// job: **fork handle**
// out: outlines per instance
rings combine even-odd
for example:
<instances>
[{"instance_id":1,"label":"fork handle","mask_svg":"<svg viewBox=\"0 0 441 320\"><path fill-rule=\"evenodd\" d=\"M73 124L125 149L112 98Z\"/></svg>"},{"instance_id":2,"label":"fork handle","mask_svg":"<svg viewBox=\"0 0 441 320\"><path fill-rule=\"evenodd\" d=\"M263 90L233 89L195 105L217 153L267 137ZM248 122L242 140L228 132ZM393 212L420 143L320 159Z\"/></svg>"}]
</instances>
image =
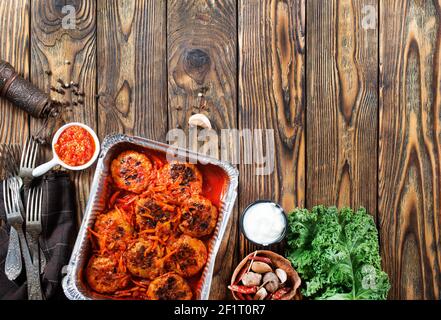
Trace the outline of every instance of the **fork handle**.
<instances>
[{"instance_id":1,"label":"fork handle","mask_svg":"<svg viewBox=\"0 0 441 320\"><path fill-rule=\"evenodd\" d=\"M7 255L5 261L5 273L8 279L12 281L16 279L20 274L22 270L22 261L20 245L19 237L17 232L15 228L11 226L10 229L9 242L7 251Z\"/></svg>"},{"instance_id":2,"label":"fork handle","mask_svg":"<svg viewBox=\"0 0 441 320\"><path fill-rule=\"evenodd\" d=\"M42 248L41 249L41 245L39 248L40 261L39 259L40 267L40 274L43 274L47 264L47 260Z\"/></svg>"},{"instance_id":3,"label":"fork handle","mask_svg":"<svg viewBox=\"0 0 441 320\"><path fill-rule=\"evenodd\" d=\"M19 237L22 249L23 258L24 258L27 280L28 300L43 300L43 297L40 280L39 268L32 263L32 259L30 253L23 230L21 228L17 228L17 230Z\"/></svg>"},{"instance_id":4,"label":"fork handle","mask_svg":"<svg viewBox=\"0 0 441 320\"><path fill-rule=\"evenodd\" d=\"M31 256L32 261L35 266L38 266L39 264L39 253L38 242L36 242L36 237L38 240L38 236L37 236L32 233L26 231L26 236L29 249Z\"/></svg>"},{"instance_id":5,"label":"fork handle","mask_svg":"<svg viewBox=\"0 0 441 320\"><path fill-rule=\"evenodd\" d=\"M31 254L32 261L35 266L39 267L40 271L40 273L43 273L47 262L46 258L43 251L39 245L39 234L36 233L26 232L29 247Z\"/></svg>"}]
</instances>

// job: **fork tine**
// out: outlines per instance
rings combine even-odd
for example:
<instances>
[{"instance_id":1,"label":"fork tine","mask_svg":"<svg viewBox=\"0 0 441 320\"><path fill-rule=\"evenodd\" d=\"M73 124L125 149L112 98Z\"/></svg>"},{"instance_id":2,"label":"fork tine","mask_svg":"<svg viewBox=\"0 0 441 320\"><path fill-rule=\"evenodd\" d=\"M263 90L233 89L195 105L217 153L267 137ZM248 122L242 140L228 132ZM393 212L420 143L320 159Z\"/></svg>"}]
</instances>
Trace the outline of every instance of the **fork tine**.
<instances>
[{"instance_id":1,"label":"fork tine","mask_svg":"<svg viewBox=\"0 0 441 320\"><path fill-rule=\"evenodd\" d=\"M32 139L30 138L27 139L27 144L26 157L24 163L25 161L24 167L29 167L29 163L32 156L32 152L33 146Z\"/></svg>"},{"instance_id":2,"label":"fork tine","mask_svg":"<svg viewBox=\"0 0 441 320\"><path fill-rule=\"evenodd\" d=\"M30 140L33 142L31 143L32 149L29 161L29 163L28 167L32 168L35 167L36 158L37 158L38 149L38 145L35 140L31 137Z\"/></svg>"},{"instance_id":3,"label":"fork tine","mask_svg":"<svg viewBox=\"0 0 441 320\"><path fill-rule=\"evenodd\" d=\"M27 139L23 147L22 156L21 154L20 168L23 168L25 165L25 161L27 157L28 149L28 142L29 140Z\"/></svg>"},{"instance_id":4,"label":"fork tine","mask_svg":"<svg viewBox=\"0 0 441 320\"><path fill-rule=\"evenodd\" d=\"M19 201L21 201L20 188L18 180L15 177L14 180L14 188L16 200L16 203L17 211L21 213L22 214L24 214L24 212L21 212L20 205L19 206Z\"/></svg>"},{"instance_id":5,"label":"fork tine","mask_svg":"<svg viewBox=\"0 0 441 320\"><path fill-rule=\"evenodd\" d=\"M9 214L11 212L10 199L9 179L5 179L7 180L4 180L4 193L5 197L4 200L7 214Z\"/></svg>"},{"instance_id":6,"label":"fork tine","mask_svg":"<svg viewBox=\"0 0 441 320\"><path fill-rule=\"evenodd\" d=\"M18 188L18 184L15 178L11 178L11 182L12 186L11 189L13 196L13 202L12 200L14 211L19 212L20 212L19 203L18 205L19 197Z\"/></svg>"},{"instance_id":7,"label":"fork tine","mask_svg":"<svg viewBox=\"0 0 441 320\"><path fill-rule=\"evenodd\" d=\"M5 208L5 212L7 216L10 211L9 210L7 198L8 198L7 195L8 191L7 186L7 180L3 180L3 201Z\"/></svg>"},{"instance_id":8,"label":"fork tine","mask_svg":"<svg viewBox=\"0 0 441 320\"><path fill-rule=\"evenodd\" d=\"M38 198L37 196L38 201L37 214L36 212L37 216L36 220L40 222L41 221L42 209L42 200L43 196L42 189L40 186L38 189Z\"/></svg>"},{"instance_id":9,"label":"fork tine","mask_svg":"<svg viewBox=\"0 0 441 320\"><path fill-rule=\"evenodd\" d=\"M37 191L34 187L33 189L32 202L32 212L31 210L32 217L32 221L35 221L36 219L36 212L37 196Z\"/></svg>"},{"instance_id":10,"label":"fork tine","mask_svg":"<svg viewBox=\"0 0 441 320\"><path fill-rule=\"evenodd\" d=\"M10 214L13 210L12 199L12 195L11 191L12 191L10 187L10 181L9 177L6 181L6 193L5 191L6 197L7 211L8 213L6 214Z\"/></svg>"},{"instance_id":11,"label":"fork tine","mask_svg":"<svg viewBox=\"0 0 441 320\"><path fill-rule=\"evenodd\" d=\"M32 198L33 188L30 188L28 192L27 202L26 207L26 222L32 221L31 220L31 214Z\"/></svg>"},{"instance_id":12,"label":"fork tine","mask_svg":"<svg viewBox=\"0 0 441 320\"><path fill-rule=\"evenodd\" d=\"M9 184L9 192L10 200L9 198L10 204L11 210L15 212L16 210L16 196L14 188L14 183L13 178L9 178L8 180Z\"/></svg>"}]
</instances>

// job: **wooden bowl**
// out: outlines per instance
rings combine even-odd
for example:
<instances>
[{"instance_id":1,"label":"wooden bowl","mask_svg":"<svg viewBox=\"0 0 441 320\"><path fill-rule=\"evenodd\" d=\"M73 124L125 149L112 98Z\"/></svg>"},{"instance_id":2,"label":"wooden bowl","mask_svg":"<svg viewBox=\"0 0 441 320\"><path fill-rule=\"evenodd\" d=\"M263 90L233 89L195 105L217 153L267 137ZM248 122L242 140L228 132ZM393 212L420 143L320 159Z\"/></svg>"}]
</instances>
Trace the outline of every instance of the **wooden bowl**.
<instances>
[{"instance_id":1,"label":"wooden bowl","mask_svg":"<svg viewBox=\"0 0 441 320\"><path fill-rule=\"evenodd\" d=\"M238 265L234 271L231 280L231 285L236 284L237 278L242 270L246 265L250 261L249 258L255 255L271 259L273 270L278 268L282 269L287 273L288 279L287 281L292 285L292 290L283 296L282 296L281 300L301 300L301 295L298 289L301 284L301 280L298 274L292 266L289 260L278 254L271 251L265 250L258 250L251 253L244 258ZM232 292L233 298L236 300L240 300L234 292Z\"/></svg>"}]
</instances>

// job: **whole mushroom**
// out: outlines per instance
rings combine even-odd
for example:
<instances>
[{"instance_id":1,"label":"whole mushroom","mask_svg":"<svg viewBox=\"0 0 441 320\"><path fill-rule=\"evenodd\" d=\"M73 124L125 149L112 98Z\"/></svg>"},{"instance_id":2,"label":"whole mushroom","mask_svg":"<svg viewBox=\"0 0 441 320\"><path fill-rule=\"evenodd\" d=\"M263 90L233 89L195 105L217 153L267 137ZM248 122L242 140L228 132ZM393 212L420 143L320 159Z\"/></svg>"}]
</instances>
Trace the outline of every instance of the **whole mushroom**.
<instances>
[{"instance_id":1,"label":"whole mushroom","mask_svg":"<svg viewBox=\"0 0 441 320\"><path fill-rule=\"evenodd\" d=\"M275 273L271 272L267 272L263 277L263 283L265 288L268 292L273 293L279 289L280 285L280 281L278 277Z\"/></svg>"}]
</instances>

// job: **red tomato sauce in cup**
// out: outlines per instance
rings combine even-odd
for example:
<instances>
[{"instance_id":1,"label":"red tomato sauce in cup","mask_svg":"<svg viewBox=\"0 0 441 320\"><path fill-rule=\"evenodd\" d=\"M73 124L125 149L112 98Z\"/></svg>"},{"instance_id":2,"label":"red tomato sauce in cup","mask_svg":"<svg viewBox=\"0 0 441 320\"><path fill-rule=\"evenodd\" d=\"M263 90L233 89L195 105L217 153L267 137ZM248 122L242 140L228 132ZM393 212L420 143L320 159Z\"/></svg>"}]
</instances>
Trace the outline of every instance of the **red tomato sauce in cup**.
<instances>
[{"instance_id":1,"label":"red tomato sauce in cup","mask_svg":"<svg viewBox=\"0 0 441 320\"><path fill-rule=\"evenodd\" d=\"M57 141L55 145L55 151L61 161L68 165L73 167L80 166L85 164L91 160L94 154L96 146L93 138L91 134L85 129L79 126L72 126L67 128L62 132Z\"/></svg>"}]
</instances>

